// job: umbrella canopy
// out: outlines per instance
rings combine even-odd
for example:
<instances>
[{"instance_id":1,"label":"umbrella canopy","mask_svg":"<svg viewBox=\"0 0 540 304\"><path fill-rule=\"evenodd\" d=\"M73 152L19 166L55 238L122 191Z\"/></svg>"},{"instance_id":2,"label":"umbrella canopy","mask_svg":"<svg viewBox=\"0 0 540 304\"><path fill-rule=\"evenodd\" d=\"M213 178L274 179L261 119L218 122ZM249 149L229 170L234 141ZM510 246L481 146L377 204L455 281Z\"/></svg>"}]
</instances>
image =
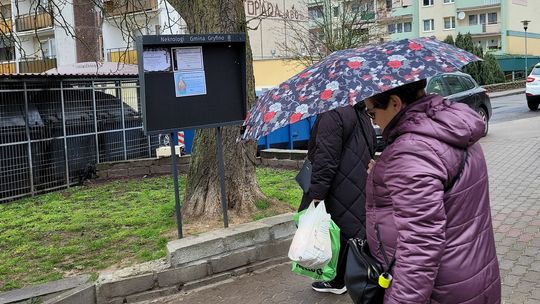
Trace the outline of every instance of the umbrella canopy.
<instances>
[{"instance_id":1,"label":"umbrella canopy","mask_svg":"<svg viewBox=\"0 0 540 304\"><path fill-rule=\"evenodd\" d=\"M317 63L261 96L249 112L244 123L246 128L241 140L257 139L279 128L298 121L342 106L353 105L369 97L402 85L434 76L441 73L457 71L467 64L481 59L468 52L432 38L416 38L388 42L383 44L359 48L336 51Z\"/></svg>"}]
</instances>

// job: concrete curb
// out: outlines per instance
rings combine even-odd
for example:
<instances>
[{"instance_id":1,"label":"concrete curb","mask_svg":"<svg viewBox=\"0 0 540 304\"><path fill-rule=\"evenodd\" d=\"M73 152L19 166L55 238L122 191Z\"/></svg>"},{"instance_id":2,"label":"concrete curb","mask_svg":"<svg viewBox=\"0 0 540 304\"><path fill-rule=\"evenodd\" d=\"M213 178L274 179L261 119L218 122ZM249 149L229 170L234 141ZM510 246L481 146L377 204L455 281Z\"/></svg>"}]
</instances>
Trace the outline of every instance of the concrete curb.
<instances>
[{"instance_id":1,"label":"concrete curb","mask_svg":"<svg viewBox=\"0 0 540 304\"><path fill-rule=\"evenodd\" d=\"M76 277L64 279L43 284L26 287L19 289L2 293L0 293L0 304L26 302L30 302L34 299L41 299L42 301L46 301L59 295L78 288L85 285L89 281L90 277L88 274ZM53 304L57 302L49 302Z\"/></svg>"},{"instance_id":2,"label":"concrete curb","mask_svg":"<svg viewBox=\"0 0 540 304\"><path fill-rule=\"evenodd\" d=\"M526 91L525 87L524 89L518 91L518 90L511 91L505 92L501 92L501 94L497 94L494 92L495 93L490 93L490 98L495 98L508 96L515 95L524 94Z\"/></svg>"},{"instance_id":3,"label":"concrete curb","mask_svg":"<svg viewBox=\"0 0 540 304\"><path fill-rule=\"evenodd\" d=\"M100 304L133 303L157 298L227 280L233 277L276 264L287 262L287 253L296 229L290 213L268 218L253 222L209 232L199 235L169 242L167 246L168 255L166 259L151 262L125 269L101 274L96 283L96 303Z\"/></svg>"}]
</instances>

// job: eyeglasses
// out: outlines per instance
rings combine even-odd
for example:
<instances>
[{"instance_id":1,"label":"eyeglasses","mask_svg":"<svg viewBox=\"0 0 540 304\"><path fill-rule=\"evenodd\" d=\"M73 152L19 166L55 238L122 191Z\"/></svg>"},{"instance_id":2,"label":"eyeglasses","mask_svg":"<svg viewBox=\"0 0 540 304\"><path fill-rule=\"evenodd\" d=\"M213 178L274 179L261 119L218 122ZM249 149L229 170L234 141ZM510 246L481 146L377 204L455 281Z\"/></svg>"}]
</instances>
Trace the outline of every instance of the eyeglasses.
<instances>
[{"instance_id":1,"label":"eyeglasses","mask_svg":"<svg viewBox=\"0 0 540 304\"><path fill-rule=\"evenodd\" d=\"M376 108L371 108L371 109L366 107L366 113L371 119L375 119L375 114L376 114L374 110Z\"/></svg>"}]
</instances>

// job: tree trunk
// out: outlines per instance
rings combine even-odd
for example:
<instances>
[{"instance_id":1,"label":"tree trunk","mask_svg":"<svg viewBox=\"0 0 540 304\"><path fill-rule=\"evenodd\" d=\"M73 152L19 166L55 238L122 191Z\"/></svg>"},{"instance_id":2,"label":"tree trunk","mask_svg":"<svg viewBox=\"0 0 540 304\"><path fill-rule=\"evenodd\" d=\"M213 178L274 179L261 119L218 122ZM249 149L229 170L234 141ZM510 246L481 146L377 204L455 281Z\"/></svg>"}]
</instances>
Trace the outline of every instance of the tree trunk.
<instances>
[{"instance_id":1,"label":"tree trunk","mask_svg":"<svg viewBox=\"0 0 540 304\"><path fill-rule=\"evenodd\" d=\"M216 129L204 129L196 131L190 167L186 184L186 197L182 209L183 214L190 219L214 219L222 217L222 213L219 178L217 164ZM251 142L244 144L235 142L241 133L240 125L232 127L223 127L222 132L225 172L225 185L228 203L228 209L238 216L246 215L254 211L256 200L264 198L256 180L254 159L256 151L256 142ZM189 32L193 34L224 33L246 33L246 19L242 0L172 0L171 4L180 14L187 24ZM252 54L248 39L246 43L246 61L248 109L255 100L255 86L252 63Z\"/></svg>"}]
</instances>

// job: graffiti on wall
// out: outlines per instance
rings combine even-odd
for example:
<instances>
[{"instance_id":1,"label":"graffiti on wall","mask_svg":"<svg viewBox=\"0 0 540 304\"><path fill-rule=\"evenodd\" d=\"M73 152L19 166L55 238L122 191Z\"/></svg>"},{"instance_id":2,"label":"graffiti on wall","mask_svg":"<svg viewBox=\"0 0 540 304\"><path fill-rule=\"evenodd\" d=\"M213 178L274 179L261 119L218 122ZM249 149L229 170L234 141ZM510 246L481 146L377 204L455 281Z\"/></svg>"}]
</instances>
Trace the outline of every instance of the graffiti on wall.
<instances>
[{"instance_id":1,"label":"graffiti on wall","mask_svg":"<svg viewBox=\"0 0 540 304\"><path fill-rule=\"evenodd\" d=\"M294 20L301 21L306 19L305 13L297 9L294 4L288 8L283 3L281 7L277 0L272 1L266 0L244 0L246 15L252 17L257 17L274 18Z\"/></svg>"}]
</instances>

